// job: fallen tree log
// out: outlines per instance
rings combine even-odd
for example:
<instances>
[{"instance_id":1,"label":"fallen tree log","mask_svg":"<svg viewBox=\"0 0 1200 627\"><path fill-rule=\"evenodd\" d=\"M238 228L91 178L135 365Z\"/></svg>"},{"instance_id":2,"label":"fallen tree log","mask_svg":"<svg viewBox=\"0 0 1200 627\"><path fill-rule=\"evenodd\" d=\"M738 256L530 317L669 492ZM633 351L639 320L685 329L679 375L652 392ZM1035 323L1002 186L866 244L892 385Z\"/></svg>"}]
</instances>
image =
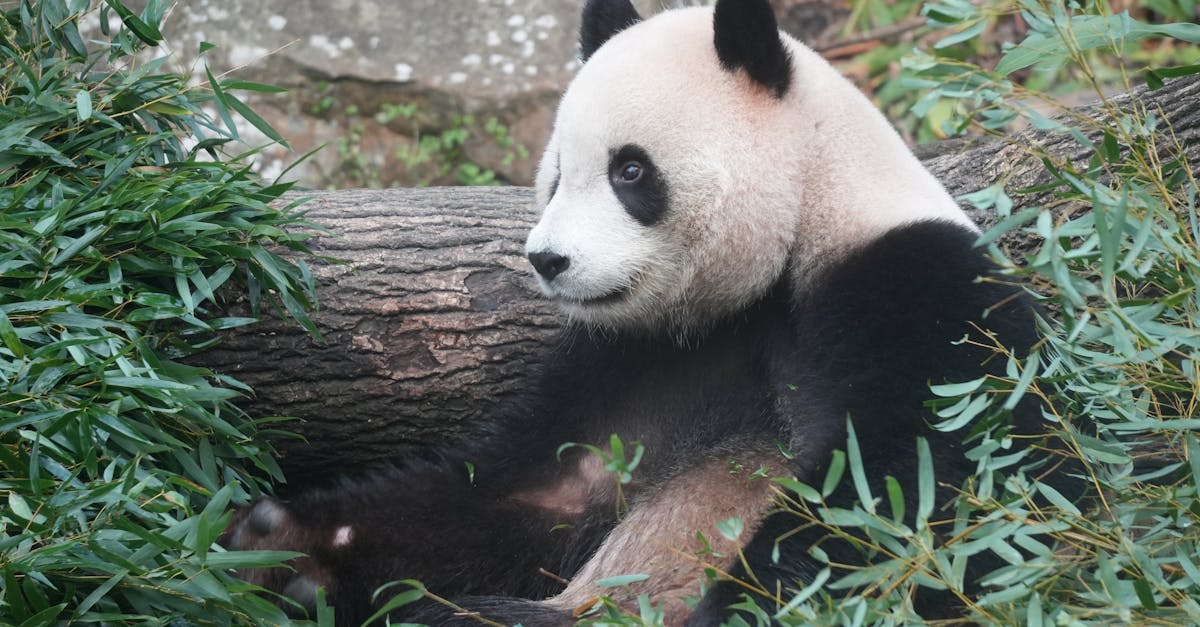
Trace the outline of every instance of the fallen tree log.
<instances>
[{"instance_id":1,"label":"fallen tree log","mask_svg":"<svg viewBox=\"0 0 1200 627\"><path fill-rule=\"evenodd\" d=\"M292 324L271 319L228 335L219 346L201 356L204 365L236 376L257 391L245 406L255 416L293 416L297 420L283 425L306 439L280 439L281 463L291 477L300 479L381 460L426 444L468 435L485 426L489 409L516 390L537 366L537 354L563 322L552 305L538 297L523 254L524 235L536 220L530 188L362 189L313 193L306 207L309 219L329 231L314 240L314 250L341 262L308 261L319 284L320 309L312 314L326 341L319 342ZM1009 139L945 143L922 149L924 162L956 196L1003 182L1009 190L1034 188L1046 175L1031 145L1058 157L1078 162L1087 152L1075 141L1038 130ZM1200 164L1200 75L1174 81L1160 90L1113 100L1118 107L1157 112L1164 138L1184 150L1194 169ZM1045 204L1052 193L1041 191L1014 198L1020 206ZM1071 114L1104 120L1112 112L1096 106L1074 110ZM996 216L971 212L981 224L991 223Z\"/></svg>"}]
</instances>

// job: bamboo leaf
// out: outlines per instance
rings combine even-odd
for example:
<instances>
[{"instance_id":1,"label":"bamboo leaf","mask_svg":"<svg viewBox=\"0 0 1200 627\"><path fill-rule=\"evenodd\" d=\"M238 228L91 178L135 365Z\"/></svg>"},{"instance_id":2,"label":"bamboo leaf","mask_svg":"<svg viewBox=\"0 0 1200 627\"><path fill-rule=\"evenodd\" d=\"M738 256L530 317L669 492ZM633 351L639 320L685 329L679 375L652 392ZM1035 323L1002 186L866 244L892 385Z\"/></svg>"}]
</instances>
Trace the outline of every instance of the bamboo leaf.
<instances>
[{"instance_id":1,"label":"bamboo leaf","mask_svg":"<svg viewBox=\"0 0 1200 627\"><path fill-rule=\"evenodd\" d=\"M157 27L148 24L130 10L119 0L105 0L106 4L118 13L123 23L142 41L149 46L157 46L162 40L162 36Z\"/></svg>"},{"instance_id":2,"label":"bamboo leaf","mask_svg":"<svg viewBox=\"0 0 1200 627\"><path fill-rule=\"evenodd\" d=\"M88 91L81 89L76 92L76 105L77 117L80 122L86 121L91 118L93 113L91 96Z\"/></svg>"},{"instance_id":3,"label":"bamboo leaf","mask_svg":"<svg viewBox=\"0 0 1200 627\"><path fill-rule=\"evenodd\" d=\"M596 581L596 585L603 588L621 587L648 580L650 576L646 574L628 574L603 578Z\"/></svg>"},{"instance_id":4,"label":"bamboo leaf","mask_svg":"<svg viewBox=\"0 0 1200 627\"><path fill-rule=\"evenodd\" d=\"M875 514L875 503L868 484L866 473L853 426L852 421L847 420L847 457L853 484L860 503L869 514Z\"/></svg>"}]
</instances>

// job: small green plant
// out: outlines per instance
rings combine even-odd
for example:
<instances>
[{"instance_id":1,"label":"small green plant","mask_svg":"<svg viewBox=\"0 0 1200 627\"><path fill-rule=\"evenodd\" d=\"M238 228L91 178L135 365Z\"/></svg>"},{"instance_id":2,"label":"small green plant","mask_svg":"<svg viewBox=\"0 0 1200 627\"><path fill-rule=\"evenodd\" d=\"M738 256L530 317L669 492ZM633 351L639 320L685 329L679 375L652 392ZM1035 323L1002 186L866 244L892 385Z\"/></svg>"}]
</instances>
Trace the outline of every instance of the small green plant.
<instances>
[{"instance_id":1,"label":"small green plant","mask_svg":"<svg viewBox=\"0 0 1200 627\"><path fill-rule=\"evenodd\" d=\"M328 175L338 185L384 186L388 159L394 158L404 168L406 181L413 185L450 184L473 186L497 185L501 183L496 172L471 160L466 153L467 144L474 140L486 142L502 151L499 167L508 169L516 160L529 158L529 151L510 136L508 127L492 116L481 124L472 114L458 114L450 116L446 128L430 132L417 120L422 119L422 111L417 103L383 103L369 120L365 120L357 106L348 104L340 113L346 120L346 131L335 140L338 157L337 171ZM372 157L364 147L369 122L402 130L412 139L390 153ZM328 115L337 111L337 103L327 84L317 85L321 97L312 108L313 114Z\"/></svg>"},{"instance_id":2,"label":"small green plant","mask_svg":"<svg viewBox=\"0 0 1200 627\"><path fill-rule=\"evenodd\" d=\"M354 114L347 112L347 131L336 139L336 146L339 162L339 175L345 179L367 187L382 187L379 168L374 166L363 152L361 147L366 129L362 122L356 119Z\"/></svg>"},{"instance_id":3,"label":"small green plant","mask_svg":"<svg viewBox=\"0 0 1200 627\"><path fill-rule=\"evenodd\" d=\"M404 103L400 104L386 103L380 105L380 111L376 114L375 119L378 123L385 125L390 123L399 119L411 120L418 110L416 103Z\"/></svg>"},{"instance_id":4,"label":"small green plant","mask_svg":"<svg viewBox=\"0 0 1200 627\"><path fill-rule=\"evenodd\" d=\"M469 160L464 151L465 145L471 138L476 121L473 115L452 115L450 127L435 134L421 134L420 129L414 129L414 143L397 151L397 155L408 170L418 171L423 167L432 167L433 174L419 183L423 185L451 175L457 184L472 186L498 185L495 172ZM517 158L528 158L528 151L522 146L516 144L508 134L508 129L493 116L484 123L484 132L494 144L506 152L500 167L508 167ZM401 117L411 120L419 111L414 104L408 107L392 109Z\"/></svg>"},{"instance_id":5,"label":"small green plant","mask_svg":"<svg viewBox=\"0 0 1200 627\"><path fill-rule=\"evenodd\" d=\"M501 162L501 167L509 167L516 159L527 159L529 155L528 151L523 145L516 143L509 133L508 127L499 122L497 118L491 117L485 122L484 130L492 139L499 148L507 151Z\"/></svg>"},{"instance_id":6,"label":"small green plant","mask_svg":"<svg viewBox=\"0 0 1200 627\"><path fill-rule=\"evenodd\" d=\"M632 480L632 473L638 467L645 452L644 445L636 441L632 443L633 449L630 459L626 459L625 444L618 435L614 433L610 437L609 446L607 450L599 446L588 444L569 442L563 444L557 449L557 454L560 458L563 452L572 448L582 448L589 453L598 457L603 461L605 470L612 474L616 482L616 498L618 515L628 510L628 504L625 497L623 486L629 484Z\"/></svg>"},{"instance_id":7,"label":"small green plant","mask_svg":"<svg viewBox=\"0 0 1200 627\"><path fill-rule=\"evenodd\" d=\"M93 7L84 0L22 0L0 9L0 500L0 623L34 626L74 623L127 624L281 624L287 620L279 609L231 574L230 569L276 564L293 554L278 552L227 553L214 544L228 521L230 503L244 502L281 476L270 449L255 437L263 422L246 415L233 402L251 391L231 377L180 361L214 343L218 332L255 321L221 314L223 295L246 294L255 314L263 307L278 309L315 331L305 312L313 301L313 281L304 265L278 256L281 249L305 252L306 226L282 195L291 185L262 183L251 172L249 153L228 158L220 149L238 136L234 118L240 117L278 141L279 136L233 93L272 87L207 74L208 83L192 87L185 76L164 71L164 56L143 62L139 54L161 42L158 25L169 3L150 0L139 15L115 0ZM98 11L103 41L84 43L76 24L88 11ZM109 30L109 15L120 17L121 28Z\"/></svg>"}]
</instances>

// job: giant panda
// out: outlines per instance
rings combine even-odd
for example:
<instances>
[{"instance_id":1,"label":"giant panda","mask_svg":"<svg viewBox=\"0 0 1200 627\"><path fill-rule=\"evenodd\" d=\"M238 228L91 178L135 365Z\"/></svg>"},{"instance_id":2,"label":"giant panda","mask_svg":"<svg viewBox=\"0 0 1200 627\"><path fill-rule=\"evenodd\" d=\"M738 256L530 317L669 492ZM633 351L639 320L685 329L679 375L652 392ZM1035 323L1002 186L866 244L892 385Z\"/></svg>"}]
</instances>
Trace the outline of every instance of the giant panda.
<instances>
[{"instance_id":1,"label":"giant panda","mask_svg":"<svg viewBox=\"0 0 1200 627\"><path fill-rule=\"evenodd\" d=\"M779 476L820 485L833 451L846 448L850 420L876 495L889 474L915 495L917 437L930 439L941 486L956 486L972 468L961 455L962 434L930 430L929 384L1003 373L1003 361L988 346L998 343L1021 355L1036 341L1035 309L1021 287L1001 279L976 246L977 228L865 97L817 54L779 31L768 0L719 0L714 7L672 10L643 21L627 0L589 0L582 12L581 69L563 96L535 184L540 219L527 237L526 251L541 292L561 306L569 322L520 398L500 406L487 434L326 488L259 502L235 515L224 540L229 548L302 550L290 569L246 571L245 578L312 608L322 587L343 624L357 624L378 606L371 593L389 580L420 579L431 596L393 611L390 620L434 625L475 624L479 616L502 624L569 625L602 594L632 610L641 594L664 609L667 625L717 625L733 616L744 594L771 613L824 567L809 551L816 542L835 563L861 562L858 552L780 509ZM1016 433L1038 433L1037 412L1019 406L1010 426ZM918 610L928 615L953 614L939 597L918 597ZM604 578L639 574L625 587L601 588ZM639 444L641 456L623 484L610 471L633 463ZM829 499L848 506L856 492L843 485ZM717 531L732 518L742 522L741 534Z\"/></svg>"}]
</instances>

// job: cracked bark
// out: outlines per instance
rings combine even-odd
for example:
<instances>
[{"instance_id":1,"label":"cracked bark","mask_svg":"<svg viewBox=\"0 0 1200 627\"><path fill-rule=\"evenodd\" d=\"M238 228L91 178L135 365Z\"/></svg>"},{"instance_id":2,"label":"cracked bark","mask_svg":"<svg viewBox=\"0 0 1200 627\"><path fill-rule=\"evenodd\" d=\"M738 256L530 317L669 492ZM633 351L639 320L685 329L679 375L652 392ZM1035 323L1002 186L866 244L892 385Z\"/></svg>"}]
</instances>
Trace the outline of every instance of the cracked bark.
<instances>
[{"instance_id":1,"label":"cracked bark","mask_svg":"<svg viewBox=\"0 0 1200 627\"><path fill-rule=\"evenodd\" d=\"M312 193L307 217L330 232L315 239L314 251L342 262L308 261L319 284L320 309L312 315L327 341L321 344L293 325L272 319L228 334L220 345L199 357L202 364L237 377L257 390L244 406L255 416L294 416L296 420L283 425L306 439L278 439L282 464L293 480L383 460L429 443L467 436L486 426L489 410L519 387L536 364L538 353L562 322L552 305L538 298L523 255L523 239L535 220L530 188L506 188L352 190ZM919 149L924 163L957 196L1003 181L1008 190L1029 189L1047 180L1029 145L1079 163L1087 154L1073 139L1030 130L1010 138L968 142L951 141ZM1172 145L1182 146L1193 168L1200 170L1200 75L1172 81L1160 90L1112 100L1125 111L1134 106L1160 115L1160 130ZM1053 202L1050 191L1014 196L1019 207ZM1069 114L1103 120L1108 112L1090 105ZM975 211L971 215L982 224L993 222L994 216Z\"/></svg>"}]
</instances>

